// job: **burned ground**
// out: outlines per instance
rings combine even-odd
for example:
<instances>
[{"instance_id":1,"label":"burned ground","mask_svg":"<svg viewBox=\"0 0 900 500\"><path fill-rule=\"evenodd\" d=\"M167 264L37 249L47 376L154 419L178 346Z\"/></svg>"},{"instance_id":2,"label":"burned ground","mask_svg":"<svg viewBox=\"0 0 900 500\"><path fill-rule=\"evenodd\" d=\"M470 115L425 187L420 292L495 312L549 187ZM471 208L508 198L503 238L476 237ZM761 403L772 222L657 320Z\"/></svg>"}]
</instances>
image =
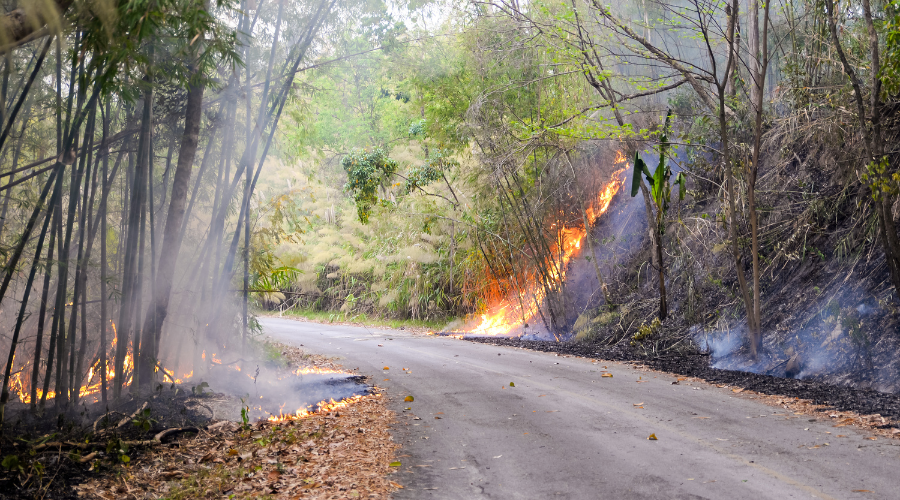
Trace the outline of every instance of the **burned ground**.
<instances>
[{"instance_id":1,"label":"burned ground","mask_svg":"<svg viewBox=\"0 0 900 500\"><path fill-rule=\"evenodd\" d=\"M597 359L640 363L651 368L680 375L699 378L713 383L742 388L764 394L798 398L839 411L850 411L868 415L878 414L895 422L887 426L900 427L896 422L900 421L900 395L833 385L817 381L790 379L742 371L717 369L710 366L710 356L702 354L650 357L645 356L638 350L626 345L608 346L585 342L563 342L531 341L512 338L495 338L474 337L466 339L476 342L530 349L540 351Z\"/></svg>"}]
</instances>

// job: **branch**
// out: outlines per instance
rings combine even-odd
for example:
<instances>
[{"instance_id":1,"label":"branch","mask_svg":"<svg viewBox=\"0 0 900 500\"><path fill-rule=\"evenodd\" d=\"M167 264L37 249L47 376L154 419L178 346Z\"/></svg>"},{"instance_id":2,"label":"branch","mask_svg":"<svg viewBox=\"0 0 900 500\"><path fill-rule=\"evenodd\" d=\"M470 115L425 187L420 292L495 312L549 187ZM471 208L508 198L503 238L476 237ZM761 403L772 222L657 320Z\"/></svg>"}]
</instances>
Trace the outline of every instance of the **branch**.
<instances>
[{"instance_id":1,"label":"branch","mask_svg":"<svg viewBox=\"0 0 900 500\"><path fill-rule=\"evenodd\" d=\"M643 37L638 34L616 17L605 7L599 3L599 0L591 0L594 7L599 11L602 16L624 32L630 38L634 40L643 46L658 60L665 63L682 74L687 81L694 89L702 101L710 110L715 111L718 107L709 94L708 90L701 84L701 80L710 83L707 77L694 72L658 48ZM726 106L725 110L727 114L734 115L734 111Z\"/></svg>"}]
</instances>

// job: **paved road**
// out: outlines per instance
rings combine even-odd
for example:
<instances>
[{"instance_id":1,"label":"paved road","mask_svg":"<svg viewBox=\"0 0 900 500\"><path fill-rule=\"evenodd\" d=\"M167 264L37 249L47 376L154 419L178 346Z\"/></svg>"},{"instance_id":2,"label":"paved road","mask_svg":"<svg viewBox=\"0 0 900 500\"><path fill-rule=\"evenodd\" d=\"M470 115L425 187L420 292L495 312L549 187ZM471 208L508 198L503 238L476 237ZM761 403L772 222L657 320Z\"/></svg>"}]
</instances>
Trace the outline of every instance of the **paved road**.
<instances>
[{"instance_id":1,"label":"paved road","mask_svg":"<svg viewBox=\"0 0 900 500\"><path fill-rule=\"evenodd\" d=\"M394 496L398 499L552 499L677 499L900 498L900 440L867 440L865 433L767 405L704 383L672 385L676 378L617 363L601 362L391 330L325 325L273 318L261 319L266 334L322 354L341 357L343 365L370 376L392 396L398 417L394 439L401 443L402 470L393 478L406 487ZM413 403L402 402L407 394L416 397ZM654 433L659 440L647 440Z\"/></svg>"}]
</instances>

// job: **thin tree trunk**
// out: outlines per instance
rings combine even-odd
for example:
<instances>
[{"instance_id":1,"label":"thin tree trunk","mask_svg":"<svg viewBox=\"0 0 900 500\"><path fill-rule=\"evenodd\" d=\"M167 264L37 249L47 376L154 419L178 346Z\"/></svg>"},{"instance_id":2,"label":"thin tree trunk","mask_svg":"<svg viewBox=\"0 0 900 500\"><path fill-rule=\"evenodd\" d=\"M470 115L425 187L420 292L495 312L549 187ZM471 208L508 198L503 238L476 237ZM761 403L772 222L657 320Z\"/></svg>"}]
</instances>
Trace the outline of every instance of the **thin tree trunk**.
<instances>
[{"instance_id":1,"label":"thin tree trunk","mask_svg":"<svg viewBox=\"0 0 900 500\"><path fill-rule=\"evenodd\" d=\"M13 155L12 165L10 170L14 172L9 175L7 186L11 186L15 179L15 171L18 165L22 147L25 141L25 133L30 117L31 107L29 106L23 118L19 136ZM9 201L13 194L11 190L7 189L7 192L3 202L2 211L0 214L0 237L4 229L8 211Z\"/></svg>"},{"instance_id":2,"label":"thin tree trunk","mask_svg":"<svg viewBox=\"0 0 900 500\"><path fill-rule=\"evenodd\" d=\"M39 263L40 255L51 217L48 209L44 218L44 223L32 263L12 338L5 370L2 389L0 393L0 427L4 421L6 405L9 399L9 381L11 374L19 336L25 317L28 300ZM27 224L21 241L16 250L16 254L20 255L37 220L44 209L43 204L56 177L56 172L53 172L42 190L38 203L35 207ZM3 284L4 291L8 285L11 277L14 273L14 268L7 268L7 274ZM56 198L51 198L51 209ZM17 261L18 257L13 259Z\"/></svg>"},{"instance_id":3,"label":"thin tree trunk","mask_svg":"<svg viewBox=\"0 0 900 500\"><path fill-rule=\"evenodd\" d=\"M137 273L136 271L134 302L133 323L133 331L134 339L132 343L133 377L131 387L133 392L140 392L142 371L142 361L146 358L141 356L142 349L141 342L143 338L142 331L143 305L146 262L145 264L146 252L147 212L146 198L141 205ZM149 178L144 177L142 182L147 183ZM146 189L146 183L143 188Z\"/></svg>"},{"instance_id":4,"label":"thin tree trunk","mask_svg":"<svg viewBox=\"0 0 900 500\"><path fill-rule=\"evenodd\" d=\"M93 209L97 185L98 165L94 165L92 170L93 157L92 150L86 146L86 161L88 170L85 175L85 185L82 200L82 215L80 223L78 270L76 274L76 286L79 290L78 294L81 298L81 339L77 361L76 362L74 392L73 400L77 406L84 374L84 363L87 350L87 319L86 314L87 298L87 279L88 265L90 261L94 233L93 229ZM87 126L86 143L93 140L96 117L96 109L93 109Z\"/></svg>"},{"instance_id":5,"label":"thin tree trunk","mask_svg":"<svg viewBox=\"0 0 900 500\"><path fill-rule=\"evenodd\" d=\"M755 329L751 329L750 336L751 357L757 360L762 350L761 307L760 271L759 258L758 215L756 207L756 182L758 177L761 142L762 137L763 99L765 80L769 63L767 38L768 34L769 12L769 3L765 2L761 47L757 44L757 51L761 59L751 58L759 63L754 67L750 67L755 91L753 105L755 113L753 154L748 177L748 207L750 216L752 255L753 287L753 305L752 310L748 310L748 317L752 315ZM756 29L758 35L758 25Z\"/></svg>"},{"instance_id":6,"label":"thin tree trunk","mask_svg":"<svg viewBox=\"0 0 900 500\"><path fill-rule=\"evenodd\" d=\"M754 309L747 282L739 244L737 212L735 204L736 195L730 150L725 100L726 95L725 84L729 76L726 72L722 81L717 81L717 87L719 103L718 116L721 148L723 157L723 165L726 182L727 210L729 222L732 256L734 261L740 289L747 313L747 320L751 335L755 335L758 327L753 316ZM731 16L727 39L731 45L734 38L734 20L736 16ZM726 69L731 67L731 59L733 55L733 47L729 46L729 62L725 65ZM732 3L733 12L737 12L737 0Z\"/></svg>"},{"instance_id":7,"label":"thin tree trunk","mask_svg":"<svg viewBox=\"0 0 900 500\"><path fill-rule=\"evenodd\" d=\"M105 114L103 118L103 135L101 152L103 156L102 175L104 190L98 212L101 237L100 292L101 296L100 329L100 369L101 401L104 406L107 402L107 389L106 385L107 371L107 275L107 212L108 172L109 146L106 141L109 135L110 103L107 99Z\"/></svg>"},{"instance_id":8,"label":"thin tree trunk","mask_svg":"<svg viewBox=\"0 0 900 500\"><path fill-rule=\"evenodd\" d=\"M58 350L58 327L60 316L60 304L64 302L64 295L61 302L58 286L54 303L53 316L51 327L51 333L50 342L48 346L48 356L47 367L43 385L43 389L40 406L42 410L45 406L46 400L49 390L54 360ZM57 235L57 247L58 259L62 261L63 241L63 231L61 199L62 195L62 181L56 183L54 196L60 201L56 203L53 217L54 231ZM63 164L58 164L57 172L59 176L63 176ZM59 384L59 369L57 366L57 388ZM61 280L62 276L58 274L57 281ZM58 270L62 269L58 266Z\"/></svg>"},{"instance_id":9,"label":"thin tree trunk","mask_svg":"<svg viewBox=\"0 0 900 500\"><path fill-rule=\"evenodd\" d=\"M162 327L168 313L168 308L178 256L180 251L183 220L187 195L194 159L199 142L199 133L202 116L202 104L204 89L203 83L194 83L189 87L185 118L185 125L174 176L171 199L167 215L155 286L155 290L144 328L147 333L146 337L151 343L149 353L154 359L158 356Z\"/></svg>"},{"instance_id":10,"label":"thin tree trunk","mask_svg":"<svg viewBox=\"0 0 900 500\"><path fill-rule=\"evenodd\" d=\"M43 337L47 308L47 302L49 298L49 292L52 274L52 265L54 250L56 232L54 224L50 231L50 240L48 244L47 257L45 266L40 309L38 317L31 382L31 407L32 411L36 411L38 398L37 393L37 389L40 372L39 372L42 349ZM56 215L55 209L49 216L55 219ZM53 346L49 347L48 358L52 353ZM54 190L54 198L57 194L57 190Z\"/></svg>"},{"instance_id":11,"label":"thin tree trunk","mask_svg":"<svg viewBox=\"0 0 900 500\"><path fill-rule=\"evenodd\" d=\"M146 162L152 118L152 107L153 95L149 77L145 77L146 88L143 100L142 122L136 164L133 176L127 230L127 239L123 251L123 280L119 323L116 333L116 352L114 368L113 399L120 399L125 382L124 363L128 350L134 318L138 313L140 305L136 301L139 271L138 254L141 220L143 210L147 179L147 166ZM136 336L133 344L138 344L140 339ZM135 364L138 359L132 359Z\"/></svg>"}]
</instances>

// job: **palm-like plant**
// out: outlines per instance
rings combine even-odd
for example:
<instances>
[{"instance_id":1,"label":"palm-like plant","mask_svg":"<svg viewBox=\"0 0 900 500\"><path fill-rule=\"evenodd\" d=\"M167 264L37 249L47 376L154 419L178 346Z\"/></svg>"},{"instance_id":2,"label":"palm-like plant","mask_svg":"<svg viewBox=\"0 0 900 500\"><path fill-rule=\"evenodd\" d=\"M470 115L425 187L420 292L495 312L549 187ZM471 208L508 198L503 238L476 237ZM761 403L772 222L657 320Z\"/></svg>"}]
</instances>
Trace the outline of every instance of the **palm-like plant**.
<instances>
[{"instance_id":1,"label":"palm-like plant","mask_svg":"<svg viewBox=\"0 0 900 500\"><path fill-rule=\"evenodd\" d=\"M662 248L666 216L671 200L672 185L678 185L679 200L684 199L686 178L682 172L676 174L674 182L670 182L672 173L665 158L669 147L668 134L671 118L671 109L666 116L658 147L659 161L655 171L651 173L647 165L641 158L639 152L635 152L631 197L636 196L638 190L643 190L649 218L651 244L653 248L652 265L657 269L659 276L660 300L659 320L665 320L667 316L667 306L665 284L665 271ZM642 173L649 186L649 190L645 185L642 178Z\"/></svg>"}]
</instances>

